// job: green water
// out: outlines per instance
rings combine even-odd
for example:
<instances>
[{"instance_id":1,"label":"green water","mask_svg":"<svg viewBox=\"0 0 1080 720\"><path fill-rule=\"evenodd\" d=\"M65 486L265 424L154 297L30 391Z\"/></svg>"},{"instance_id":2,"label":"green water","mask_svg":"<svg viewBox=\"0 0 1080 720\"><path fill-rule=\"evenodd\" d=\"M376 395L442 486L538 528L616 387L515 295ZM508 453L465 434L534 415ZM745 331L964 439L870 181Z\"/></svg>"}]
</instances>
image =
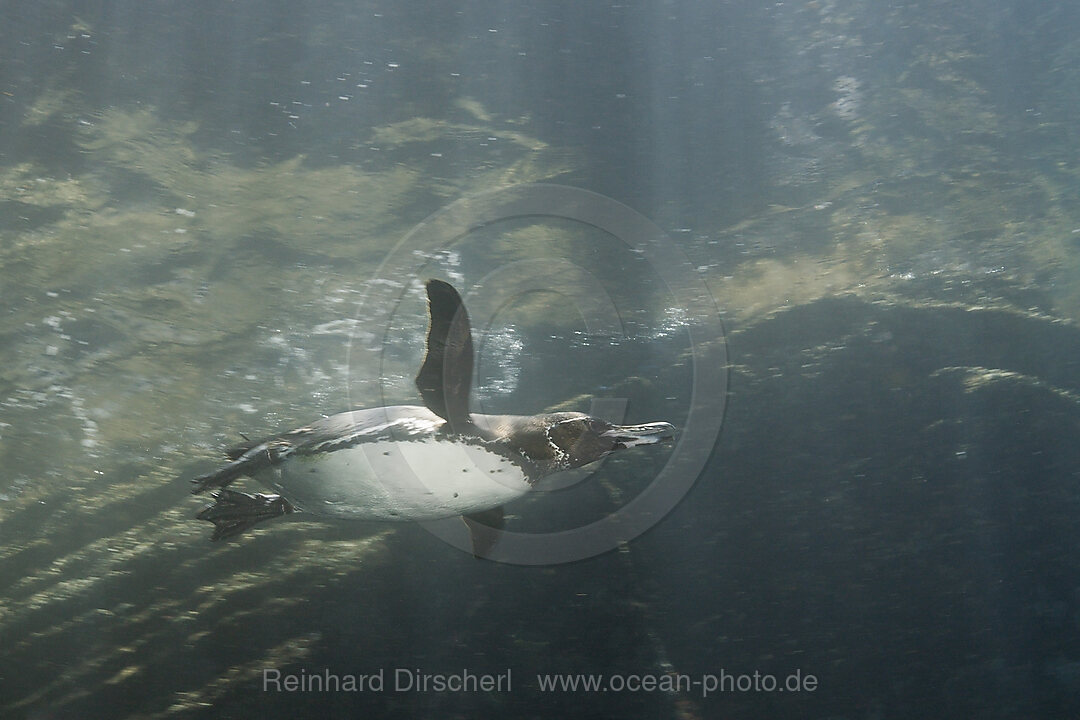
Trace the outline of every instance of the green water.
<instances>
[{"instance_id":1,"label":"green water","mask_svg":"<svg viewBox=\"0 0 1080 720\"><path fill-rule=\"evenodd\" d=\"M849 717L1066 716L1075 710L1080 649L1075 450L1080 263L1075 103L1080 89L1075 12L1020 3L924 2L885 6L853 0L759 5L659 3L638 7L551 3L431 5L234 3L196 10L181 2L0 4L0 645L0 714L4 717L206 717L457 714ZM211 544L185 480L220 463L224 446L348 408L418 401L411 382L423 352L425 277L508 294L475 292L479 404L488 412L588 409L596 399L624 401L629 421L671 420L686 437L696 349L724 347L715 325L678 302L686 287L702 287L726 324L731 381L724 433L696 448L711 459L686 499L642 536L585 562L535 569L478 562L413 525L334 526L289 517L233 543ZM668 255L648 255L567 207L479 223L437 245L409 245L448 207L478 214L492 191L545 182L605 194L658 224ZM538 672L787 671L797 666L818 674L822 687L811 698L679 694L543 695L531 679ZM258 687L265 667L362 673L400 666L435 671L515 672L513 694L273 696ZM578 526L629 504L676 451L613 458L589 481L508 508L510 527L536 533ZM604 302L577 302L586 280Z\"/></svg>"}]
</instances>

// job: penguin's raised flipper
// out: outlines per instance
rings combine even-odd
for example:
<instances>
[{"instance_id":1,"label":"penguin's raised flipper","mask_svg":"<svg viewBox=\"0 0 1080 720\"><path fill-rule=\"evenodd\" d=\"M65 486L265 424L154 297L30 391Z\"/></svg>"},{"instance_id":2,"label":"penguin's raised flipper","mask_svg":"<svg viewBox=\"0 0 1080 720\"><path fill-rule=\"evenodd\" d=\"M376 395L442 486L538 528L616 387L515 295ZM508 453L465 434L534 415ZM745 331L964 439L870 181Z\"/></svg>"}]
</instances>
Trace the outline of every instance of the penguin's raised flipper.
<instances>
[{"instance_id":1,"label":"penguin's raised flipper","mask_svg":"<svg viewBox=\"0 0 1080 720\"><path fill-rule=\"evenodd\" d=\"M430 320L425 359L416 378L416 385L428 409L446 420L454 433L471 434L473 427L470 415L469 404L474 360L470 321L460 296L452 286L442 281L431 279L426 284Z\"/></svg>"}]
</instances>

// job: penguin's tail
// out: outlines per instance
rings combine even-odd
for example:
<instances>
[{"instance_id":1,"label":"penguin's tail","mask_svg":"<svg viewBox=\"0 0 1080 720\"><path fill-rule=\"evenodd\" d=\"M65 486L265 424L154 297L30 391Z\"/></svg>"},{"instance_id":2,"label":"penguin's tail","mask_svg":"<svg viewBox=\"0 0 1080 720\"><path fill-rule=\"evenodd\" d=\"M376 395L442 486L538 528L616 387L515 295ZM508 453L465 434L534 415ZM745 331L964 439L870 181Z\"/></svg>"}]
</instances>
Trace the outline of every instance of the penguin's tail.
<instances>
[{"instance_id":1,"label":"penguin's tail","mask_svg":"<svg viewBox=\"0 0 1080 720\"><path fill-rule=\"evenodd\" d=\"M215 541L236 535L260 522L287 514L296 512L296 508L283 497L275 494L243 493L226 488L222 488L211 495L215 501L203 508L196 517L214 524L215 528L211 540Z\"/></svg>"},{"instance_id":2,"label":"penguin's tail","mask_svg":"<svg viewBox=\"0 0 1080 720\"><path fill-rule=\"evenodd\" d=\"M249 463L243 459L238 459L214 471L192 479L193 486L191 493L197 494L212 488L223 488L236 479L248 473Z\"/></svg>"},{"instance_id":3,"label":"penguin's tail","mask_svg":"<svg viewBox=\"0 0 1080 720\"><path fill-rule=\"evenodd\" d=\"M231 462L209 473L197 477L191 480L193 487L191 493L197 494L213 488L223 488L241 476L250 476L259 471L274 464L287 455L288 446L269 442L247 444L230 449L227 454Z\"/></svg>"}]
</instances>

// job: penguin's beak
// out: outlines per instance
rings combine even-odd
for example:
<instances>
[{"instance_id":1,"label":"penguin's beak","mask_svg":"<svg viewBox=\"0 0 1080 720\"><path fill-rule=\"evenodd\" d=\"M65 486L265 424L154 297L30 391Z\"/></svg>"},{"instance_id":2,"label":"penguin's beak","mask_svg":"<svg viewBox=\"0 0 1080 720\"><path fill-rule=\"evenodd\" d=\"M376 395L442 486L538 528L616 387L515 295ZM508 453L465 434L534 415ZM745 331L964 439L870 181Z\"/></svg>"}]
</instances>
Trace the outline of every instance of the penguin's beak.
<instances>
[{"instance_id":1,"label":"penguin's beak","mask_svg":"<svg viewBox=\"0 0 1080 720\"><path fill-rule=\"evenodd\" d=\"M664 422L657 422L631 426L614 426L600 435L614 442L617 446L626 447L632 447L642 445L649 445L673 439L675 430L672 424Z\"/></svg>"}]
</instances>

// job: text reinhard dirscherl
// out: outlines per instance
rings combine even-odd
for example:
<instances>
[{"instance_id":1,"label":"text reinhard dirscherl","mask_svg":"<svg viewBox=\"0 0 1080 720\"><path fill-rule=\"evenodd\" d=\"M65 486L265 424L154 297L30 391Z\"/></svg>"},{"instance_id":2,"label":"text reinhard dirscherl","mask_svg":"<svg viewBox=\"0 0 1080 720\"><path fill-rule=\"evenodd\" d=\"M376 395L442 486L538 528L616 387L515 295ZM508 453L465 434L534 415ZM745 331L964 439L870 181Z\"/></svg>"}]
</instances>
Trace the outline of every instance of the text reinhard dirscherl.
<instances>
[{"instance_id":1,"label":"text reinhard dirscherl","mask_svg":"<svg viewBox=\"0 0 1080 720\"><path fill-rule=\"evenodd\" d=\"M273 668L262 670L262 689L266 691L287 692L437 692L511 692L511 671L508 667L504 673L476 673L467 669L450 673L426 673L418 669L396 668L390 673L380 669L369 674L336 674L325 668L322 672L312 672L302 669L293 673L285 673Z\"/></svg>"},{"instance_id":2,"label":"text reinhard dirscherl","mask_svg":"<svg viewBox=\"0 0 1080 720\"><path fill-rule=\"evenodd\" d=\"M477 673L467 669L446 673L429 673L410 668L380 669L368 674L338 674L326 669L312 672L302 668L295 672L285 673L278 669L269 668L262 671L262 690L269 692L417 692L421 693L512 692L512 674L509 668L500 673ZM782 677L756 671L751 674L732 674L722 670L718 674L708 673L695 677L681 673L608 675L582 674L536 674L536 687L542 692L658 692L699 694L703 697L720 693L814 692L818 687L817 676L799 670Z\"/></svg>"}]
</instances>

